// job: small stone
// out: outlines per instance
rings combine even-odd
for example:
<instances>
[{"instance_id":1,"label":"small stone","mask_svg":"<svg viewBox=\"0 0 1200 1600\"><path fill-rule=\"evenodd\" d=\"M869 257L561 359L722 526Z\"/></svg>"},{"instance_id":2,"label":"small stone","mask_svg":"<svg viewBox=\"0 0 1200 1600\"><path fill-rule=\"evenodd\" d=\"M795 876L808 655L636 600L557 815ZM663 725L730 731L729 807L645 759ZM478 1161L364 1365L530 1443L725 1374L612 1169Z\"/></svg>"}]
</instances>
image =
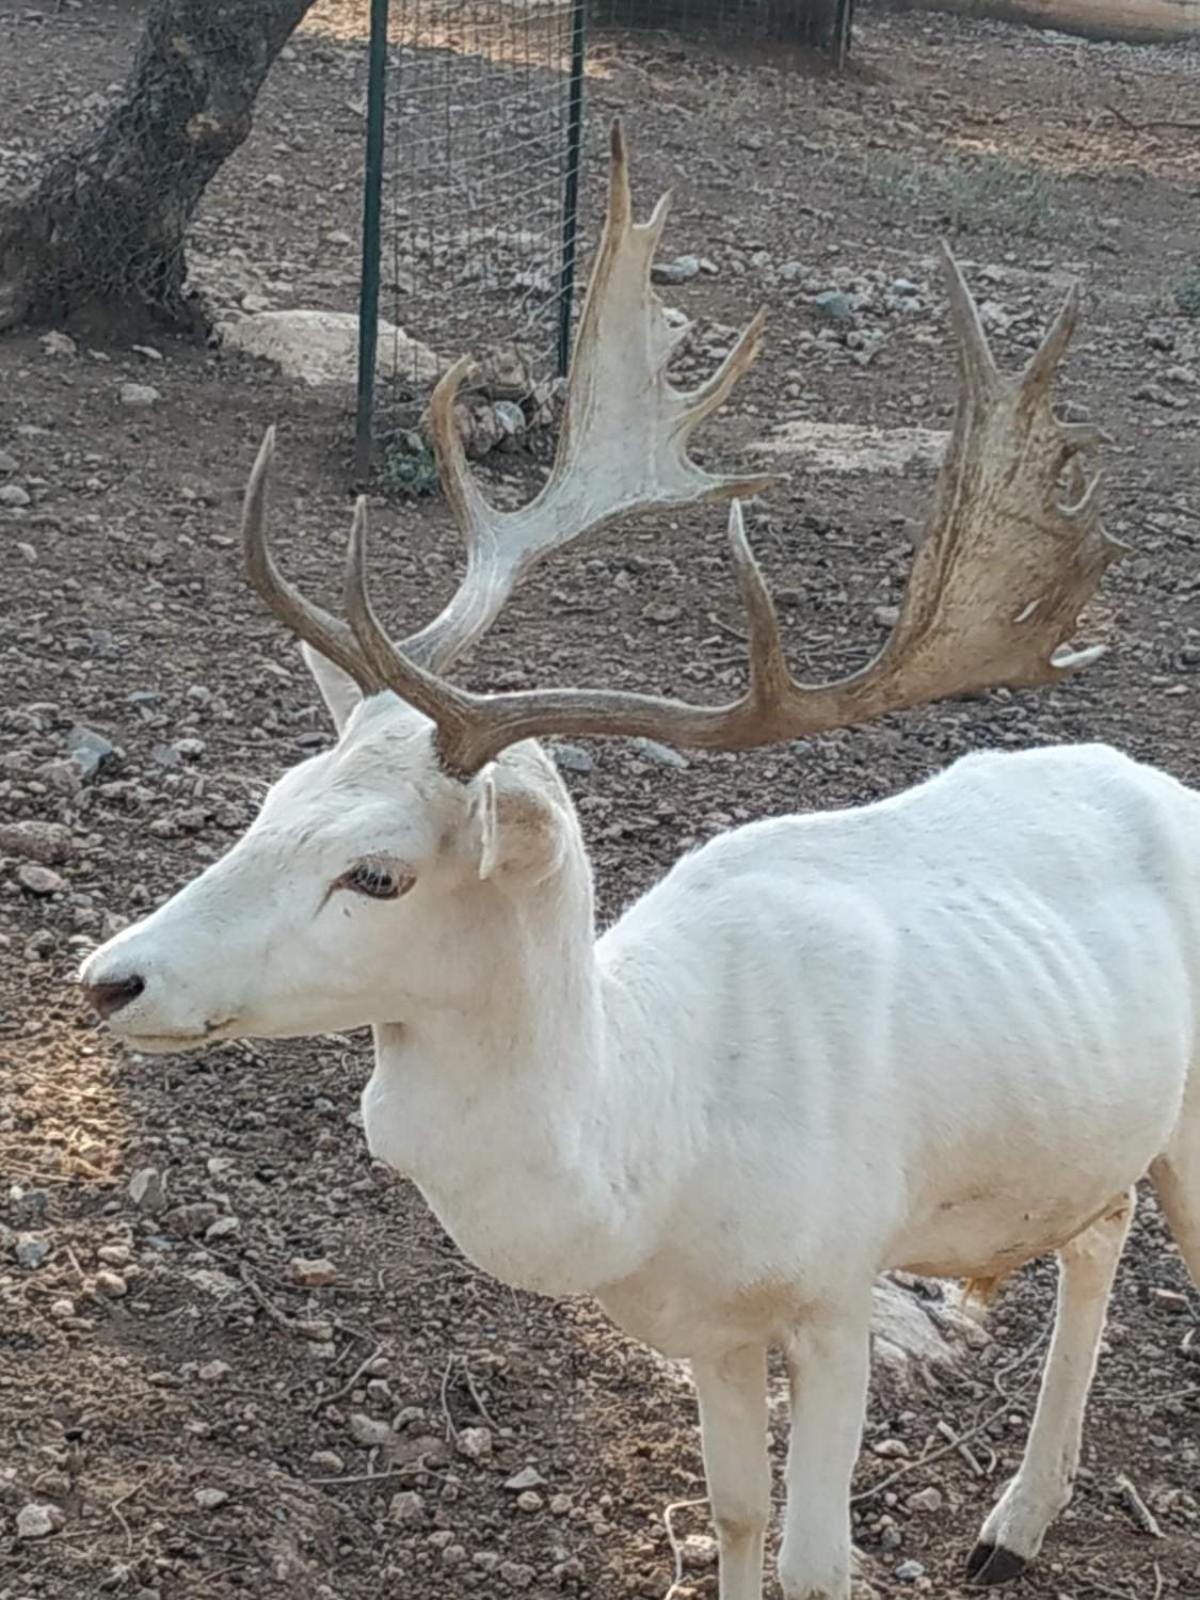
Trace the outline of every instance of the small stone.
<instances>
[{"instance_id":1,"label":"small stone","mask_svg":"<svg viewBox=\"0 0 1200 1600\"><path fill-rule=\"evenodd\" d=\"M939 1511L943 1504L943 1495L937 1487L931 1485L910 1495L905 1503L910 1511L924 1513L933 1513Z\"/></svg>"},{"instance_id":2,"label":"small stone","mask_svg":"<svg viewBox=\"0 0 1200 1600\"><path fill-rule=\"evenodd\" d=\"M684 1569L692 1571L702 1571L711 1569L717 1565L718 1553L716 1540L708 1535L691 1534L680 1540L680 1556Z\"/></svg>"},{"instance_id":3,"label":"small stone","mask_svg":"<svg viewBox=\"0 0 1200 1600\"><path fill-rule=\"evenodd\" d=\"M525 431L526 421L524 413L519 405L512 401L502 399L495 402L493 407L496 420L504 437L508 439L515 439Z\"/></svg>"},{"instance_id":4,"label":"small stone","mask_svg":"<svg viewBox=\"0 0 1200 1600\"><path fill-rule=\"evenodd\" d=\"M154 386L133 382L126 382L121 385L119 393L120 403L127 408L144 409L154 406L162 399L161 393Z\"/></svg>"},{"instance_id":5,"label":"small stone","mask_svg":"<svg viewBox=\"0 0 1200 1600\"><path fill-rule=\"evenodd\" d=\"M899 606L888 604L876 606L873 613L874 620L882 627L891 628L895 626L899 619Z\"/></svg>"},{"instance_id":6,"label":"small stone","mask_svg":"<svg viewBox=\"0 0 1200 1600\"><path fill-rule=\"evenodd\" d=\"M58 330L52 330L41 337L39 342L44 352L49 356L54 357L75 356L78 352L78 347L74 339L69 335Z\"/></svg>"},{"instance_id":7,"label":"small stone","mask_svg":"<svg viewBox=\"0 0 1200 1600\"><path fill-rule=\"evenodd\" d=\"M517 1496L516 1504L519 1510L527 1514L535 1514L543 1509L544 1505L543 1497L534 1490L530 1489L524 1491Z\"/></svg>"},{"instance_id":8,"label":"small stone","mask_svg":"<svg viewBox=\"0 0 1200 1600\"><path fill-rule=\"evenodd\" d=\"M48 867L33 863L23 863L17 873L18 880L22 887L31 893L41 897L49 896L62 892L66 887L66 883L60 875Z\"/></svg>"},{"instance_id":9,"label":"small stone","mask_svg":"<svg viewBox=\"0 0 1200 1600\"><path fill-rule=\"evenodd\" d=\"M655 283L665 285L680 285L697 277L701 270L701 261L696 255L686 254L665 262L655 262L651 269L651 280Z\"/></svg>"},{"instance_id":10,"label":"small stone","mask_svg":"<svg viewBox=\"0 0 1200 1600\"><path fill-rule=\"evenodd\" d=\"M177 1207L164 1215L164 1223L176 1236L188 1238L203 1234L216 1219L218 1214L218 1207L213 1202L197 1202Z\"/></svg>"},{"instance_id":11,"label":"small stone","mask_svg":"<svg viewBox=\"0 0 1200 1600\"><path fill-rule=\"evenodd\" d=\"M61 864L77 854L70 830L63 824L37 820L25 820L17 822L0 823L0 854L6 854L47 865Z\"/></svg>"},{"instance_id":12,"label":"small stone","mask_svg":"<svg viewBox=\"0 0 1200 1600\"><path fill-rule=\"evenodd\" d=\"M567 1515L572 1509L571 1497L563 1492L555 1495L550 1499L549 1508L552 1515L559 1516Z\"/></svg>"},{"instance_id":13,"label":"small stone","mask_svg":"<svg viewBox=\"0 0 1200 1600\"><path fill-rule=\"evenodd\" d=\"M240 1230L240 1220L235 1216L222 1216L210 1225L205 1234L206 1241L215 1242L232 1237L238 1234Z\"/></svg>"},{"instance_id":14,"label":"small stone","mask_svg":"<svg viewBox=\"0 0 1200 1600\"><path fill-rule=\"evenodd\" d=\"M156 1169L148 1167L137 1171L132 1177L129 1184L130 1197L138 1209L148 1214L155 1214L165 1206L167 1197L167 1177Z\"/></svg>"},{"instance_id":15,"label":"small stone","mask_svg":"<svg viewBox=\"0 0 1200 1600\"><path fill-rule=\"evenodd\" d=\"M95 1290L106 1298L113 1299L124 1297L128 1291L128 1286L124 1277L109 1268L98 1271L94 1280Z\"/></svg>"},{"instance_id":16,"label":"small stone","mask_svg":"<svg viewBox=\"0 0 1200 1600\"><path fill-rule=\"evenodd\" d=\"M96 1250L97 1258L106 1265L118 1267L129 1264L132 1254L128 1244L119 1243L102 1245Z\"/></svg>"},{"instance_id":17,"label":"small stone","mask_svg":"<svg viewBox=\"0 0 1200 1600\"><path fill-rule=\"evenodd\" d=\"M64 1515L58 1506L48 1502L26 1504L17 1514L17 1537L21 1539L36 1539L45 1537L62 1528L65 1521Z\"/></svg>"},{"instance_id":18,"label":"small stone","mask_svg":"<svg viewBox=\"0 0 1200 1600\"><path fill-rule=\"evenodd\" d=\"M357 1443L367 1448L379 1448L395 1442L395 1437L389 1423L372 1417L364 1413L355 1413L350 1416L348 1423L349 1432Z\"/></svg>"},{"instance_id":19,"label":"small stone","mask_svg":"<svg viewBox=\"0 0 1200 1600\"><path fill-rule=\"evenodd\" d=\"M68 731L66 742L71 756L85 782L95 777L116 755L116 747L102 735L82 725L76 725Z\"/></svg>"},{"instance_id":20,"label":"small stone","mask_svg":"<svg viewBox=\"0 0 1200 1600\"><path fill-rule=\"evenodd\" d=\"M0 505L21 509L32 505L32 498L26 489L16 483L0 485Z\"/></svg>"},{"instance_id":21,"label":"small stone","mask_svg":"<svg viewBox=\"0 0 1200 1600\"><path fill-rule=\"evenodd\" d=\"M18 1239L15 1249L15 1256L19 1265L27 1270L37 1270L48 1258L53 1250L50 1241L42 1237L26 1234Z\"/></svg>"},{"instance_id":22,"label":"small stone","mask_svg":"<svg viewBox=\"0 0 1200 1600\"><path fill-rule=\"evenodd\" d=\"M528 1589L536 1579L536 1570L530 1565L504 1560L497 1569L497 1575L508 1587L519 1590Z\"/></svg>"},{"instance_id":23,"label":"small stone","mask_svg":"<svg viewBox=\"0 0 1200 1600\"><path fill-rule=\"evenodd\" d=\"M895 1575L902 1583L915 1583L925 1575L925 1566L920 1562L910 1558L898 1564L895 1569Z\"/></svg>"},{"instance_id":24,"label":"small stone","mask_svg":"<svg viewBox=\"0 0 1200 1600\"><path fill-rule=\"evenodd\" d=\"M595 763L591 754L581 747L568 743L557 743L552 748L552 753L555 763L561 771L571 772L582 775L587 775L593 771Z\"/></svg>"},{"instance_id":25,"label":"small stone","mask_svg":"<svg viewBox=\"0 0 1200 1600\"><path fill-rule=\"evenodd\" d=\"M908 297L917 296L920 292L919 286L911 280L901 277L893 280L889 286L889 292L898 297Z\"/></svg>"},{"instance_id":26,"label":"small stone","mask_svg":"<svg viewBox=\"0 0 1200 1600\"><path fill-rule=\"evenodd\" d=\"M0 474L8 475L15 473L19 470L20 464L16 456L6 450L0 449Z\"/></svg>"},{"instance_id":27,"label":"small stone","mask_svg":"<svg viewBox=\"0 0 1200 1600\"><path fill-rule=\"evenodd\" d=\"M890 1437L876 1442L873 1446L874 1454L884 1458L907 1458L910 1453L906 1444L898 1438Z\"/></svg>"},{"instance_id":28,"label":"small stone","mask_svg":"<svg viewBox=\"0 0 1200 1600\"><path fill-rule=\"evenodd\" d=\"M493 1441L491 1429L481 1426L463 1428L457 1436L457 1447L460 1454L472 1460L480 1460L488 1458L492 1454Z\"/></svg>"},{"instance_id":29,"label":"small stone","mask_svg":"<svg viewBox=\"0 0 1200 1600\"><path fill-rule=\"evenodd\" d=\"M146 359L155 362L161 362L163 358L162 352L155 347L143 344L135 344L131 346L133 352L142 356Z\"/></svg>"},{"instance_id":30,"label":"small stone","mask_svg":"<svg viewBox=\"0 0 1200 1600\"><path fill-rule=\"evenodd\" d=\"M333 1450L324 1449L313 1452L310 1457L310 1462L321 1474L340 1475L345 1471L345 1459Z\"/></svg>"},{"instance_id":31,"label":"small stone","mask_svg":"<svg viewBox=\"0 0 1200 1600\"><path fill-rule=\"evenodd\" d=\"M531 1466L526 1466L514 1474L505 1481L504 1486L508 1490L518 1492L529 1490L544 1486L545 1480L537 1470Z\"/></svg>"},{"instance_id":32,"label":"small stone","mask_svg":"<svg viewBox=\"0 0 1200 1600\"><path fill-rule=\"evenodd\" d=\"M835 290L827 290L817 294L813 302L820 315L835 323L849 323L853 318L853 302L848 294Z\"/></svg>"},{"instance_id":33,"label":"small stone","mask_svg":"<svg viewBox=\"0 0 1200 1600\"><path fill-rule=\"evenodd\" d=\"M413 1490L407 1490L398 1493L392 1497L389 1508L389 1521L402 1526L409 1526L424 1521L426 1516L425 1502L421 1494Z\"/></svg>"},{"instance_id":34,"label":"small stone","mask_svg":"<svg viewBox=\"0 0 1200 1600\"><path fill-rule=\"evenodd\" d=\"M687 758L671 747L651 739L639 737L632 741L633 746L642 756L660 765L682 770L690 766Z\"/></svg>"},{"instance_id":35,"label":"small stone","mask_svg":"<svg viewBox=\"0 0 1200 1600\"><path fill-rule=\"evenodd\" d=\"M339 246L348 246L352 244L353 240L350 234L344 230L336 229L326 232L325 237L326 242Z\"/></svg>"},{"instance_id":36,"label":"small stone","mask_svg":"<svg viewBox=\"0 0 1200 1600\"><path fill-rule=\"evenodd\" d=\"M60 1297L51 1302L49 1308L50 1314L56 1321L64 1322L76 1317L76 1307L74 1301L67 1297Z\"/></svg>"},{"instance_id":37,"label":"small stone","mask_svg":"<svg viewBox=\"0 0 1200 1600\"><path fill-rule=\"evenodd\" d=\"M467 1551L462 1545L448 1544L442 1548L440 1558L442 1565L449 1567L458 1566L467 1559Z\"/></svg>"},{"instance_id":38,"label":"small stone","mask_svg":"<svg viewBox=\"0 0 1200 1600\"><path fill-rule=\"evenodd\" d=\"M295 1257L290 1261L288 1271L292 1282L304 1287L327 1287L337 1282L337 1270L333 1263L326 1258L309 1258Z\"/></svg>"},{"instance_id":39,"label":"small stone","mask_svg":"<svg viewBox=\"0 0 1200 1600\"><path fill-rule=\"evenodd\" d=\"M233 1370L227 1362L218 1359L214 1359L199 1366L196 1373L203 1382L219 1382Z\"/></svg>"},{"instance_id":40,"label":"small stone","mask_svg":"<svg viewBox=\"0 0 1200 1600\"><path fill-rule=\"evenodd\" d=\"M229 1499L228 1492L215 1488L201 1488L194 1491L193 1498L195 1503L200 1510L211 1511L223 1506Z\"/></svg>"}]
</instances>

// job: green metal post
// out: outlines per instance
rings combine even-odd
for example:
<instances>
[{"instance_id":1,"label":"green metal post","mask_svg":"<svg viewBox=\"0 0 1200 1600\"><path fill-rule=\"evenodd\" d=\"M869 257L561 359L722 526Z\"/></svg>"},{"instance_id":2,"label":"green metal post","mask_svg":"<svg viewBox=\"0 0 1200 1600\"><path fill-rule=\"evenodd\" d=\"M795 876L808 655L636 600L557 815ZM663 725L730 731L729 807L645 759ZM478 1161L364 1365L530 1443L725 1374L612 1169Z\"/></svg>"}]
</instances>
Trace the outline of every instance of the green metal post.
<instances>
[{"instance_id":1,"label":"green metal post","mask_svg":"<svg viewBox=\"0 0 1200 1600\"><path fill-rule=\"evenodd\" d=\"M571 348L571 332L577 245L579 184L582 155L583 99L585 75L587 0L573 0L571 22L571 58L568 105L567 158L562 237L562 256L559 287L559 318L557 348L557 368L559 377L565 377L569 367Z\"/></svg>"},{"instance_id":2,"label":"green metal post","mask_svg":"<svg viewBox=\"0 0 1200 1600\"><path fill-rule=\"evenodd\" d=\"M368 72L367 122L363 196L357 404L355 446L355 473L360 482L369 477L373 450L373 421L379 310L382 189L385 124L389 0L371 0Z\"/></svg>"}]
</instances>

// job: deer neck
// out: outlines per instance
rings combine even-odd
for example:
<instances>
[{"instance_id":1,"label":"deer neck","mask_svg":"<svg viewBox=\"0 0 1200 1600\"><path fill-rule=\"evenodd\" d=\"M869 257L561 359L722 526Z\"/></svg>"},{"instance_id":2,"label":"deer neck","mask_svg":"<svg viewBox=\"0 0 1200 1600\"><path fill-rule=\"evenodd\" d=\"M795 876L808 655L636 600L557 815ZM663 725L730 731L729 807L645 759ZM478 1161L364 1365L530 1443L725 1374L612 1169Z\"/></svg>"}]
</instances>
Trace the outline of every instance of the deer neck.
<instances>
[{"instance_id":1,"label":"deer neck","mask_svg":"<svg viewBox=\"0 0 1200 1600\"><path fill-rule=\"evenodd\" d=\"M644 1256L645 1218L638 1215L644 1186L628 1178L643 1156L629 1147L637 1137L637 1067L618 1042L635 1031L621 1025L626 986L607 979L596 959L591 870L580 841L558 872L533 895L510 898L496 891L477 920L473 941L479 982L468 1007L440 1006L418 1011L405 1025L376 1027L376 1066L363 1100L364 1126L372 1154L413 1180L459 1247L482 1268L512 1284L557 1294L589 1291L627 1275Z\"/></svg>"}]
</instances>

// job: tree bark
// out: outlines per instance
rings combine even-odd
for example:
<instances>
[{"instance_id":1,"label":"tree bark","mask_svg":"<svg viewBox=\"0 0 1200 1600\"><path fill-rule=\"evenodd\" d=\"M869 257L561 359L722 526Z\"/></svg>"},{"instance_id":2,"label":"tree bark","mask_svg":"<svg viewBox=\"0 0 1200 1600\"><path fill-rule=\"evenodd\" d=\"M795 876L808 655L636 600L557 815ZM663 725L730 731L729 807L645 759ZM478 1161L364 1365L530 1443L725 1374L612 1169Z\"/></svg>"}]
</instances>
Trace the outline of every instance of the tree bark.
<instances>
[{"instance_id":1,"label":"tree bark","mask_svg":"<svg viewBox=\"0 0 1200 1600\"><path fill-rule=\"evenodd\" d=\"M1140 43L1168 42L1200 36L1200 0L909 0L904 9L932 10L1011 21L1095 39Z\"/></svg>"},{"instance_id":2,"label":"tree bark","mask_svg":"<svg viewBox=\"0 0 1200 1600\"><path fill-rule=\"evenodd\" d=\"M128 78L104 122L49 162L33 191L0 212L0 327L81 321L109 328L159 326L195 333L207 326L202 307L184 295L186 231L206 186L250 132L256 97L270 67L314 0L153 0Z\"/></svg>"}]
</instances>

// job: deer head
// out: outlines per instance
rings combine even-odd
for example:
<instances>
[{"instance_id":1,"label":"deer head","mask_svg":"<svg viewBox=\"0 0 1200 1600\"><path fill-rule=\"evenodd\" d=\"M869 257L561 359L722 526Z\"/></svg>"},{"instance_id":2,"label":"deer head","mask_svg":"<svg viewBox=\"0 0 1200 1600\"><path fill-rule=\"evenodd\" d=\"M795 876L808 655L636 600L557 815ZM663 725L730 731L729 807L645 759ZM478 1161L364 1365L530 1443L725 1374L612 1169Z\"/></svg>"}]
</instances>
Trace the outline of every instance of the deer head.
<instances>
[{"instance_id":1,"label":"deer head","mask_svg":"<svg viewBox=\"0 0 1200 1600\"><path fill-rule=\"evenodd\" d=\"M1118 546L1100 530L1095 480L1085 483L1076 458L1099 434L1053 417L1048 388L1077 316L1073 293L1024 371L1010 379L997 370L966 285L947 251L945 267L959 352L960 393L954 430L898 620L884 648L865 668L837 682L806 687L787 668L772 601L746 539L738 498L768 481L705 473L688 455L690 434L724 399L756 354L763 320L756 316L713 378L690 394L672 386L665 371L679 337L650 286L650 268L667 215L664 199L646 224L632 222L625 144L614 129L607 220L583 313L558 449L546 488L521 512L495 511L471 478L452 418L463 362L441 380L430 407L441 478L467 545L467 570L457 594L435 622L397 644L382 627L368 594L366 502L355 509L346 567L343 621L308 601L279 573L268 545L266 501L275 440L269 429L247 486L242 533L250 579L270 608L297 636L340 734L336 747L293 768L271 790L255 823L231 851L159 910L94 952L81 977L93 1005L137 1049L174 1050L228 1037L295 1035L409 1019L423 1007L470 1007L501 940L518 938L523 910L572 897L590 939L590 878L572 809L554 768L533 740L544 735L644 735L689 748L735 751L863 722L890 711L998 685L1029 686L1056 680L1097 653L1058 654ZM470 693L446 681L445 670L492 624L517 580L537 562L626 512L731 498L730 545L750 629L749 684L729 706L702 706L611 690L546 689L490 695Z\"/></svg>"}]
</instances>

